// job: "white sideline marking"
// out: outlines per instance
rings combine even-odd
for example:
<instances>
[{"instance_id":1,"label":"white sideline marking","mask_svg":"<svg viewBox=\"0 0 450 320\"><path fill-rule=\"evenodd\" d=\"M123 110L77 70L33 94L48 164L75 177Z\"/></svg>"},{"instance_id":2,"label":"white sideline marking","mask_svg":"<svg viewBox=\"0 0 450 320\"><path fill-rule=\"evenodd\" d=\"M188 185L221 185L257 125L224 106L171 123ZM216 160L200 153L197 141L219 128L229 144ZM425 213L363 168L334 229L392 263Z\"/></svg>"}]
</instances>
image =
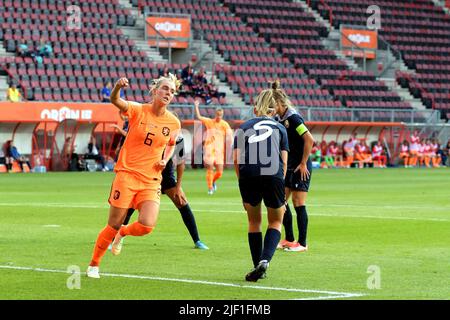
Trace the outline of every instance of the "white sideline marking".
<instances>
[{"instance_id":1,"label":"white sideline marking","mask_svg":"<svg viewBox=\"0 0 450 320\"><path fill-rule=\"evenodd\" d=\"M144 276L124 274L105 273L101 273L102 276L121 278L127 278L148 280L165 281L198 284L229 287L248 289L252 289L274 291L296 292L326 294L326 296L313 297L294 299L295 300L320 300L327 299L350 298L365 296L365 294L340 292L321 290L300 289L290 288L272 287L249 285L242 285L230 283L214 282L209 281L185 279ZM68 272L65 270L56 270L40 268L26 267L4 265L0 265L0 269L4 269L21 270L41 272L58 273L64 273L73 274ZM81 274L85 273L78 273Z\"/></svg>"},{"instance_id":2,"label":"white sideline marking","mask_svg":"<svg viewBox=\"0 0 450 320\"><path fill-rule=\"evenodd\" d=\"M43 227L52 228L58 228L61 226L59 225L49 224L51 225L43 225Z\"/></svg>"},{"instance_id":3,"label":"white sideline marking","mask_svg":"<svg viewBox=\"0 0 450 320\"><path fill-rule=\"evenodd\" d=\"M308 214L313 217L316 216L330 217L357 218L378 219L387 220L405 220L422 221L445 222L450 222L450 219L440 218L427 218L405 217L384 216L362 215L331 214ZM62 208L76 208L99 209L108 209L109 205L81 204L55 203L1 203L0 201L0 206L18 206L39 207ZM226 210L218 209L220 210L205 209L197 209L197 211L208 212L216 212L220 211L222 213L244 213L244 210ZM164 203L161 207L160 211L171 211L176 210L171 203ZM323 207L332 206L334 205L317 205ZM188 202L195 205L199 203L193 202ZM400 207L390 206L392 208L404 208ZM347 205L335 205L338 206L344 207ZM207 205L211 206L211 202ZM166 204L169 208L165 208ZM309 206L313 207L316 205L311 205Z\"/></svg>"}]
</instances>

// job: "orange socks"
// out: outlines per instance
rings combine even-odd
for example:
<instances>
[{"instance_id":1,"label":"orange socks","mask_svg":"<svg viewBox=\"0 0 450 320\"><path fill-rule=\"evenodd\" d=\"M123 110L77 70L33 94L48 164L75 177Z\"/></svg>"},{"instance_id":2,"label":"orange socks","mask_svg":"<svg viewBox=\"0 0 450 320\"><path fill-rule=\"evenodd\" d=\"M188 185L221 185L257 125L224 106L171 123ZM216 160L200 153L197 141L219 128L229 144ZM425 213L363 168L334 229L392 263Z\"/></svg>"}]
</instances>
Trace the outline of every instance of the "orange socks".
<instances>
[{"instance_id":1,"label":"orange socks","mask_svg":"<svg viewBox=\"0 0 450 320\"><path fill-rule=\"evenodd\" d=\"M222 171L216 171L215 176L214 174L213 182L215 182L219 179L220 179L222 175Z\"/></svg>"},{"instance_id":2,"label":"orange socks","mask_svg":"<svg viewBox=\"0 0 450 320\"><path fill-rule=\"evenodd\" d=\"M207 169L206 177L208 189L212 189L213 187L213 182L214 174L213 170L211 170Z\"/></svg>"},{"instance_id":3,"label":"orange socks","mask_svg":"<svg viewBox=\"0 0 450 320\"><path fill-rule=\"evenodd\" d=\"M90 266L99 266L101 260L107 250L108 247L116 235L118 231L111 227L112 226L107 225L99 234L95 245L93 254Z\"/></svg>"},{"instance_id":4,"label":"orange socks","mask_svg":"<svg viewBox=\"0 0 450 320\"><path fill-rule=\"evenodd\" d=\"M124 226L121 227L120 231L119 231L121 236L125 236L129 235L136 236L143 236L152 232L153 228L154 227L149 227L142 224L136 221L130 225Z\"/></svg>"}]
</instances>

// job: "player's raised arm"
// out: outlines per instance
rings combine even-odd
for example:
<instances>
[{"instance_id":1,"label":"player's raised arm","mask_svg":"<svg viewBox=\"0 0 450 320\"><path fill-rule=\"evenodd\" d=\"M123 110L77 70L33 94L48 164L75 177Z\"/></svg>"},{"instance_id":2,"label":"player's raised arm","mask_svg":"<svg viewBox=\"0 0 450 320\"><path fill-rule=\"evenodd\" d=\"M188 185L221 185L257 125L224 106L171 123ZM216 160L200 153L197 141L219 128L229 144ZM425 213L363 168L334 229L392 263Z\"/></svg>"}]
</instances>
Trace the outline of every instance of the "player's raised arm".
<instances>
[{"instance_id":1,"label":"player's raised arm","mask_svg":"<svg viewBox=\"0 0 450 320\"><path fill-rule=\"evenodd\" d=\"M130 102L125 100L120 97L120 90L129 86L129 82L127 78L120 78L116 83L111 93L110 99L111 103L115 105L121 112L127 112L128 108Z\"/></svg>"},{"instance_id":2,"label":"player's raised arm","mask_svg":"<svg viewBox=\"0 0 450 320\"><path fill-rule=\"evenodd\" d=\"M196 118L201 121L202 121L207 118L204 118L206 117L201 116L199 108L199 104L200 104L199 100L195 100L194 102L195 112Z\"/></svg>"}]
</instances>

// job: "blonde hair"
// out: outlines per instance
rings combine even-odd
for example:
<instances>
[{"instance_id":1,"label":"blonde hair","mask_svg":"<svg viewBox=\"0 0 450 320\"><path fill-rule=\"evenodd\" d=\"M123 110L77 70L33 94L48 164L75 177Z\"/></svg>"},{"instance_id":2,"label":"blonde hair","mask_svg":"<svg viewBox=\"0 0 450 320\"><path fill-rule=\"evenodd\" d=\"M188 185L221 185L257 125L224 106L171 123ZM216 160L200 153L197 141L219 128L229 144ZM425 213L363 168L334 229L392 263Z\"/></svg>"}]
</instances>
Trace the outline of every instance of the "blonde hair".
<instances>
[{"instance_id":1,"label":"blonde hair","mask_svg":"<svg viewBox=\"0 0 450 320\"><path fill-rule=\"evenodd\" d=\"M280 80L275 81L271 83L271 88L273 93L273 97L277 104L279 104L284 107L287 108L291 108L294 106L285 92L281 87Z\"/></svg>"},{"instance_id":2,"label":"blonde hair","mask_svg":"<svg viewBox=\"0 0 450 320\"><path fill-rule=\"evenodd\" d=\"M150 87L150 91L152 91L155 89L159 88L161 84L164 80L166 80L173 83L177 92L181 85L181 81L177 79L177 78L174 74L170 73L169 74L167 77L163 76L159 77L158 79L154 79L152 80L152 84Z\"/></svg>"},{"instance_id":3,"label":"blonde hair","mask_svg":"<svg viewBox=\"0 0 450 320\"><path fill-rule=\"evenodd\" d=\"M265 90L261 91L258 95L255 100L255 112L257 116L266 115L268 115L272 113L276 110L276 102L273 96L273 92L270 88Z\"/></svg>"}]
</instances>

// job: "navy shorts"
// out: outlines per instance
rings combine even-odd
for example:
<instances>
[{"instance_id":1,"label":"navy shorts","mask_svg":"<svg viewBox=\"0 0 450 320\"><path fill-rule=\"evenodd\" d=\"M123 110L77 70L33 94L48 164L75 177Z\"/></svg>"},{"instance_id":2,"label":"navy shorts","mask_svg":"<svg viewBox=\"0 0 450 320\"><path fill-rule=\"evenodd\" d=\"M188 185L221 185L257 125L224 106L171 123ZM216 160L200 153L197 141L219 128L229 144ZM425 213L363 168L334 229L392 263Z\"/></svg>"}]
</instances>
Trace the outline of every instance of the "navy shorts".
<instances>
[{"instance_id":1,"label":"navy shorts","mask_svg":"<svg viewBox=\"0 0 450 320\"><path fill-rule=\"evenodd\" d=\"M239 187L243 202L248 203L253 206L257 206L263 200L266 207L276 209L285 205L285 196L284 183L283 179L270 176L261 176L257 177L252 177L239 179Z\"/></svg>"},{"instance_id":2,"label":"navy shorts","mask_svg":"<svg viewBox=\"0 0 450 320\"><path fill-rule=\"evenodd\" d=\"M174 165L169 165L163 170L162 175L161 187L161 191L164 195L166 189L167 190L176 187L177 181L175 177L174 169Z\"/></svg>"},{"instance_id":3,"label":"navy shorts","mask_svg":"<svg viewBox=\"0 0 450 320\"><path fill-rule=\"evenodd\" d=\"M298 171L294 172L294 169L287 169L285 180L286 189L287 188L296 191L308 192L310 184L312 171L312 165L310 161L308 161L307 164L308 171L310 172L309 178L305 180L301 180L300 173L300 171Z\"/></svg>"}]
</instances>

